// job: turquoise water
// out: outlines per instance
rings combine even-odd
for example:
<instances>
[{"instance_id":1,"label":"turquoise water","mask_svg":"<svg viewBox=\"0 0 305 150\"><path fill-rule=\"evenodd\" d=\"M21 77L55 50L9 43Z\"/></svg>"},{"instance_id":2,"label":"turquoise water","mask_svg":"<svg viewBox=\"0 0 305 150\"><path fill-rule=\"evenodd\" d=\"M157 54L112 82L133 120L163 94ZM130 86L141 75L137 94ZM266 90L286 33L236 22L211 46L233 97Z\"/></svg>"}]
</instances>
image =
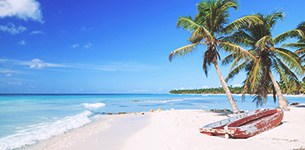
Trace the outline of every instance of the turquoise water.
<instances>
[{"instance_id":1,"label":"turquoise water","mask_svg":"<svg viewBox=\"0 0 305 150\"><path fill-rule=\"evenodd\" d=\"M131 112L147 111L158 108L167 109L231 109L225 95L182 95L160 94L146 94L142 95L136 94L109 94L107 95L0 95L0 150L10 149L23 147L65 132L72 129L78 128L94 120L104 113ZM255 103L252 102L251 97L247 97L243 103L241 100L241 96L233 96L241 110L253 110L257 108ZM305 102L305 97L287 97L286 97L289 102ZM273 103L272 97L268 99L270 100L262 107L267 108L277 107L277 103Z\"/></svg>"}]
</instances>

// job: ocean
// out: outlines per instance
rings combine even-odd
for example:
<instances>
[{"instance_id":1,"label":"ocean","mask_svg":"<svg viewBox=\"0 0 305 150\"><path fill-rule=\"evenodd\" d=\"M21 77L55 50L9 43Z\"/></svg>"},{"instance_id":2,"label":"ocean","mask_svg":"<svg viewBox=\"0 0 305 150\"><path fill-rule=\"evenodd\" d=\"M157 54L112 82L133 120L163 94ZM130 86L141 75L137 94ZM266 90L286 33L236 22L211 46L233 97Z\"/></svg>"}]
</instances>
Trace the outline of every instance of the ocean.
<instances>
[{"instance_id":1,"label":"ocean","mask_svg":"<svg viewBox=\"0 0 305 150\"><path fill-rule=\"evenodd\" d=\"M206 110L211 109L231 109L228 101L225 95L183 95L161 94L111 94L89 95L80 95L0 95L0 150L15 149L24 147L66 132L73 129L78 128L95 120L101 115L109 113L150 111L148 110L152 109L200 109ZM253 110L261 107L257 107L255 102L252 102L252 97L248 96L244 102L238 94L233 96L241 110ZM286 98L290 103L295 102L305 102L305 98L296 96L286 96ZM274 103L272 98L270 96L269 99L262 107L265 108L272 108L277 107L277 103Z\"/></svg>"}]
</instances>

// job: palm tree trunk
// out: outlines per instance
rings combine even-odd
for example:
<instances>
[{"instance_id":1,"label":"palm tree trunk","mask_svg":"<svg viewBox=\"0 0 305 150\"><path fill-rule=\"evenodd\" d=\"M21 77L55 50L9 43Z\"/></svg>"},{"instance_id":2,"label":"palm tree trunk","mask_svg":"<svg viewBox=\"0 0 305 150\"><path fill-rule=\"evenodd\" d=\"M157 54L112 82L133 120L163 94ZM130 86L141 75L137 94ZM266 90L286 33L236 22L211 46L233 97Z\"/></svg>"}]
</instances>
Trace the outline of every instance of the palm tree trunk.
<instances>
[{"instance_id":1,"label":"palm tree trunk","mask_svg":"<svg viewBox=\"0 0 305 150\"><path fill-rule=\"evenodd\" d=\"M238 107L237 107L236 103L233 98L231 93L224 79L223 78L217 62L215 62L214 65L218 76L221 84L223 88L230 103L232 107L233 111L233 113L238 113L239 111Z\"/></svg>"},{"instance_id":2,"label":"palm tree trunk","mask_svg":"<svg viewBox=\"0 0 305 150\"><path fill-rule=\"evenodd\" d=\"M271 71L269 71L269 75L271 79L274 86L274 88L276 92L278 99L279 103L279 107L285 110L289 110L288 107L287 102L283 95L279 85L278 84L275 79Z\"/></svg>"}]
</instances>

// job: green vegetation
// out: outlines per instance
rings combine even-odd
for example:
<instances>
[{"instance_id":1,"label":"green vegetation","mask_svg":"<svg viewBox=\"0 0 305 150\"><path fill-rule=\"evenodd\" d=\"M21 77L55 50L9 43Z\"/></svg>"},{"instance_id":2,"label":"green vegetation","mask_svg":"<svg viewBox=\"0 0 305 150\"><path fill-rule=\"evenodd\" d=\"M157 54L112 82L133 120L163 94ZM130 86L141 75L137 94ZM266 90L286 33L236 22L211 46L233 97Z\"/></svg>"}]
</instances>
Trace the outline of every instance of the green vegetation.
<instances>
[{"instance_id":1,"label":"green vegetation","mask_svg":"<svg viewBox=\"0 0 305 150\"><path fill-rule=\"evenodd\" d=\"M223 88L221 87L217 88L209 88L197 89L193 89L177 90L171 90L170 93L173 94L225 94L225 92ZM241 93L242 89L242 87L233 87L229 86L230 91L234 94L238 94Z\"/></svg>"},{"instance_id":2,"label":"green vegetation","mask_svg":"<svg viewBox=\"0 0 305 150\"><path fill-rule=\"evenodd\" d=\"M226 83L223 78L220 70L218 64L218 60L221 58L218 51L222 50L230 52L247 53L249 52L244 50L241 47L233 43L226 41L222 41L222 39L235 30L249 26L256 23L262 23L258 17L254 15L245 16L236 20L229 24L228 23L229 13L229 9L232 8L237 9L238 6L236 0L211 0L207 1L203 1L197 5L197 12L198 12L194 18L190 16L184 17L180 17L178 20L177 26L193 32L189 40L191 44L182 47L175 50L170 53L169 57L170 62L174 56L182 56L187 54L193 51L197 46L204 45L203 49L204 51L203 62L202 66L204 71L207 76L208 72L208 68L212 63L215 68L221 84L233 109L233 112L238 112L238 109L229 89Z\"/></svg>"},{"instance_id":3,"label":"green vegetation","mask_svg":"<svg viewBox=\"0 0 305 150\"><path fill-rule=\"evenodd\" d=\"M254 99L258 104L264 103L267 99L267 94L273 94L274 99L278 98L280 108L287 109L287 102L282 93L304 93L304 78L302 84L299 80L299 77L304 77L305 45L305 22L302 23L295 29L287 31L273 38L272 31L278 21L283 19L283 12L276 12L269 15L258 14L245 16L234 21L228 25L229 12L229 8L237 9L237 2L234 0L206 0L196 5L198 12L194 18L190 17L179 17L177 26L193 32L189 40L191 44L179 48L171 52L169 56L170 62L174 56L182 56L191 52L202 44L204 49L203 58L203 69L206 75L208 74L208 68L212 63L215 68L221 84L223 88L215 88L188 90L172 90L171 93L178 94L191 93L195 94L210 93L218 94L219 93L224 93L226 94L234 112L239 112L231 93L251 94L256 95ZM222 64L231 64L231 70L225 81L217 64L220 59L219 51L221 50L232 53L222 60ZM229 79L233 79L240 71L246 72L247 75L242 87L228 87L226 83ZM297 39L296 43L286 43L292 39ZM281 79L277 82L274 75L278 75ZM294 53L292 50L296 50Z\"/></svg>"},{"instance_id":4,"label":"green vegetation","mask_svg":"<svg viewBox=\"0 0 305 150\"><path fill-rule=\"evenodd\" d=\"M299 41L295 43L290 43L286 44L285 43L283 47L287 47L297 49L295 52L295 54L296 54L300 57L301 61L305 62L305 39L300 39ZM299 24L297 28L299 30L303 31L304 34L305 32L305 22L303 22ZM304 80L305 78L303 78L303 82Z\"/></svg>"},{"instance_id":5,"label":"green vegetation","mask_svg":"<svg viewBox=\"0 0 305 150\"><path fill-rule=\"evenodd\" d=\"M249 57L245 57L237 53L232 53L222 60L224 64L227 64L233 62L231 66L231 71L226 79L227 80L232 78L241 71L245 71L247 74L241 94L249 93L257 95L253 100L260 104L267 100L267 94L269 94L271 89L275 102L278 96L280 107L286 109L288 105L283 95L280 87L273 74L277 74L280 78L281 83L288 89L299 87L299 81L297 75L304 75L304 69L298 56L288 49L277 46L291 38L304 39L304 33L298 29L289 30L275 37L272 37L272 30L278 21L283 19L283 12L277 12L269 15L256 14L263 22L263 24L256 24L239 30L225 39L229 41L240 45L244 47L249 47Z\"/></svg>"},{"instance_id":6,"label":"green vegetation","mask_svg":"<svg viewBox=\"0 0 305 150\"><path fill-rule=\"evenodd\" d=\"M193 89L175 90L171 90L170 93L173 94L225 94L225 93L222 87L218 87L220 88L211 88ZM297 87L293 87L288 89L286 89L284 84L281 83L279 84L281 88L283 93L288 94L305 94L305 81L298 83L302 86L298 88ZM243 90L243 87L235 87L229 86L230 91L234 94L241 94ZM270 94L274 93L273 92L271 88L269 88L267 93ZM249 94L248 92L247 94Z\"/></svg>"}]
</instances>

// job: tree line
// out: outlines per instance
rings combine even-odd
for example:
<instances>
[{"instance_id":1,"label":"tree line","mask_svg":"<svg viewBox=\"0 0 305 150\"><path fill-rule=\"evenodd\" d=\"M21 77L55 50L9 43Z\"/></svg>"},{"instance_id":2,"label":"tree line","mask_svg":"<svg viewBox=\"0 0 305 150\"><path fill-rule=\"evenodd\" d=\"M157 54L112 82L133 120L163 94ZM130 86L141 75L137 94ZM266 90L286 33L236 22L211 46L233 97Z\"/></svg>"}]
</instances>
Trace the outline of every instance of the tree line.
<instances>
[{"instance_id":1,"label":"tree line","mask_svg":"<svg viewBox=\"0 0 305 150\"><path fill-rule=\"evenodd\" d=\"M192 89L179 89L171 90L170 93L173 94L225 94L225 92L223 88L221 87L217 87L219 88L210 88ZM296 87L286 88L284 84L280 83L280 87L281 87L283 93L288 94L305 94L305 82L301 82L300 85L302 85L298 88ZM243 91L243 87L237 87L229 86L229 88L232 94L241 94ZM271 94L272 94L272 89L268 89L268 93ZM248 92L247 94L249 94Z\"/></svg>"}]
</instances>

